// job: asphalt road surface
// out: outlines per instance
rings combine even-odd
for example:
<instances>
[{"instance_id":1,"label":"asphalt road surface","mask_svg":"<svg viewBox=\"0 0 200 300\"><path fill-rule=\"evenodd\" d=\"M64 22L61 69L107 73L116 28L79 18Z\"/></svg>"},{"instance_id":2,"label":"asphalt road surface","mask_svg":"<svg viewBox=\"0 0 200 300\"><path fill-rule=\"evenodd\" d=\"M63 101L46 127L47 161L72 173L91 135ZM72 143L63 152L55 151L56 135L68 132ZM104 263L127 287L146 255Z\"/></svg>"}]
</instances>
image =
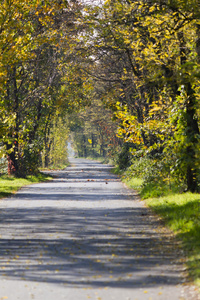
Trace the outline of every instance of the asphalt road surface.
<instances>
[{"instance_id":1,"label":"asphalt road surface","mask_svg":"<svg viewBox=\"0 0 200 300\"><path fill-rule=\"evenodd\" d=\"M144 205L133 192L123 186L118 177L109 173L110 166L90 161L79 159L72 159L70 167L63 171L53 172L56 177L52 182L32 185L21 189L15 196L0 201L0 300L63 300L158 300L187 300L198 299L193 287L187 285L183 255L178 244L169 232L162 227L159 220Z\"/></svg>"}]
</instances>

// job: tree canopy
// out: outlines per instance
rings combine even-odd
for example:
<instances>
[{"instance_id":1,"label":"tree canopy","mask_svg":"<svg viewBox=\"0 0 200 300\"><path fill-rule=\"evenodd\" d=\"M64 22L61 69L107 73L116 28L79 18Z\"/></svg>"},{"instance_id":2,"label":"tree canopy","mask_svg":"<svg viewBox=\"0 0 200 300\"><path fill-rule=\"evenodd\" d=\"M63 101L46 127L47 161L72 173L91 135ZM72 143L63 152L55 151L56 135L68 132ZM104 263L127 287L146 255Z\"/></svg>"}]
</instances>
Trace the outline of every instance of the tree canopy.
<instances>
[{"instance_id":1,"label":"tree canopy","mask_svg":"<svg viewBox=\"0 0 200 300\"><path fill-rule=\"evenodd\" d=\"M68 125L73 131L80 149L84 152L99 151L102 145L102 154L111 153L112 141L127 152L126 160L135 159L141 159L145 157L159 164L162 181L170 177L182 187L193 192L198 190L199 178L199 102L200 24L199 19L200 13L198 1L167 0L155 1L108 0L94 5L86 1L31 1L3 0L0 10L0 120L1 147L7 155L10 173L25 174L38 166L38 160L34 160L43 150L47 154L53 127L56 132L56 125L68 114ZM77 114L80 107L86 109Z\"/></svg>"},{"instance_id":2,"label":"tree canopy","mask_svg":"<svg viewBox=\"0 0 200 300\"><path fill-rule=\"evenodd\" d=\"M17 1L13 0L9 1L5 0L2 4L0 10L0 73L1 77L0 82L0 89L1 93L0 97L1 109L0 121L1 129L1 140L7 156L9 164L8 169L10 174L23 175L37 168L38 162L34 165L34 161L42 149L49 127L52 123L53 117L65 109L66 111L69 107L77 106L81 98L80 86L82 84L76 74L73 73L74 66L72 64L74 57L72 46L78 33L78 26L75 24L79 13L79 5L74 1Z\"/></svg>"},{"instance_id":3,"label":"tree canopy","mask_svg":"<svg viewBox=\"0 0 200 300\"><path fill-rule=\"evenodd\" d=\"M177 173L177 178L181 178L189 190L193 191L197 190L199 169L199 126L198 122L199 112L198 106L199 100L199 9L197 1L122 1L108 0L100 7L88 7L86 11L87 37L87 58L91 66L90 75L96 80L101 81L105 89L104 101L113 109L114 116L120 123L118 134L124 141L132 144L131 149L133 155L141 157L145 155L163 161L163 168L168 169L169 173Z\"/></svg>"}]
</instances>

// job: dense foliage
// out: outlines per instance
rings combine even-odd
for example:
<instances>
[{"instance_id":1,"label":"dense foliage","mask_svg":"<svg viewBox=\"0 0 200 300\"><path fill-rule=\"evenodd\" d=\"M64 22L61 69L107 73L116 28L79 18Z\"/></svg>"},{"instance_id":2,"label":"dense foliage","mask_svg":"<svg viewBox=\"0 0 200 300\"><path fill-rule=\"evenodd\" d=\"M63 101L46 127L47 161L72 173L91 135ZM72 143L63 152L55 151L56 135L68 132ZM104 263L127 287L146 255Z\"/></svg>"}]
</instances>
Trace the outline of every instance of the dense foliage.
<instances>
[{"instance_id":1,"label":"dense foliage","mask_svg":"<svg viewBox=\"0 0 200 300\"><path fill-rule=\"evenodd\" d=\"M114 118L120 122L118 133L125 143L129 143L129 150L136 160L146 157L151 161L151 179L155 176L155 180L169 178L177 182L180 186L193 192L198 190L199 172L199 72L200 39L199 8L197 1L138 1L125 1L109 0L101 7L91 7L86 10L87 33L83 35L87 41L88 61L92 67L90 73L93 78L100 81L104 88L104 101L113 110Z\"/></svg>"},{"instance_id":2,"label":"dense foliage","mask_svg":"<svg viewBox=\"0 0 200 300\"><path fill-rule=\"evenodd\" d=\"M198 190L200 176L199 169L199 102L200 24L199 19L200 13L198 1L168 0L155 1L108 0L96 6L89 2L79 1L33 1L3 0L0 9L0 122L1 150L8 159L9 173L21 175L36 171L41 160L47 165L49 161L53 161L52 151L62 156L60 149L54 150L59 133L67 139L68 133L59 132L57 124L65 119L72 133L78 154L82 156L111 155L117 157L121 169L131 165L144 167L140 174L145 174L145 180L173 182L182 188L193 192ZM148 160L148 173L145 165ZM80 105L83 109L78 113Z\"/></svg>"},{"instance_id":3,"label":"dense foliage","mask_svg":"<svg viewBox=\"0 0 200 300\"><path fill-rule=\"evenodd\" d=\"M52 0L50 1L34 1L2 0L0 8L0 118L1 150L8 158L8 173L19 176L23 176L37 171L40 160L40 154L42 150L54 124L54 117L73 106L73 101L80 89L81 84L79 80L72 70L75 66L72 66L73 56L73 52L71 47L79 29L75 24L79 10L79 5L74 1L69 2ZM76 103L79 102L81 98L79 93ZM72 86L70 81L74 81Z\"/></svg>"},{"instance_id":4,"label":"dense foliage","mask_svg":"<svg viewBox=\"0 0 200 300\"><path fill-rule=\"evenodd\" d=\"M75 152L77 156L82 157L87 157L98 158L102 157L106 160L107 159L115 160L117 153L121 148L121 140L116 136L117 132L117 126L112 120L112 114L110 110L105 108L101 101L93 98L92 102L93 103L81 110L77 113L75 113L68 117L68 125L71 132L71 139L73 143Z\"/></svg>"}]
</instances>

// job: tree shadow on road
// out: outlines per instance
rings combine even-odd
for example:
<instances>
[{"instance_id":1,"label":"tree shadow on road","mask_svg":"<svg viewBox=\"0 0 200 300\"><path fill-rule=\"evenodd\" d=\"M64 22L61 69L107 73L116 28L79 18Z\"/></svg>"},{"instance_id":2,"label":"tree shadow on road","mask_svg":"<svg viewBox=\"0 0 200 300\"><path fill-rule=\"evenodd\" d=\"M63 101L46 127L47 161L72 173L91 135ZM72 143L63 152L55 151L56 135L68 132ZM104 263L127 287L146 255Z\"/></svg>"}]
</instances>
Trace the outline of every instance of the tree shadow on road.
<instances>
[{"instance_id":1,"label":"tree shadow on road","mask_svg":"<svg viewBox=\"0 0 200 300\"><path fill-rule=\"evenodd\" d=\"M174 256L176 260L180 254L178 247L174 249L174 241L172 237L165 235L161 235L155 230L159 225L146 208L131 208L105 209L101 207L97 209L89 208L54 208L48 207L20 208L9 208L1 211L1 232L6 234L0 238L0 275L5 278L22 279L30 281L47 282L79 287L114 287L129 288L159 286L164 284L176 285L182 281L180 274L181 265L174 261Z\"/></svg>"},{"instance_id":2,"label":"tree shadow on road","mask_svg":"<svg viewBox=\"0 0 200 300\"><path fill-rule=\"evenodd\" d=\"M97 287L104 288L108 287L119 288L144 288L165 285L178 285L185 277L181 272L183 265L179 261L183 254L168 231L160 233L160 223L147 208L141 205L133 205L133 200L130 196L130 190L122 190L123 186L117 183L118 177L107 172L109 168L96 163L84 165L84 160L76 160L77 168L72 167L63 172L55 172L57 178L51 183L41 185L35 185L21 190L15 197L5 200L9 202L6 208L2 208L0 212L1 231L0 246L0 274L3 278L60 284L66 285L70 287L85 288Z\"/></svg>"}]
</instances>

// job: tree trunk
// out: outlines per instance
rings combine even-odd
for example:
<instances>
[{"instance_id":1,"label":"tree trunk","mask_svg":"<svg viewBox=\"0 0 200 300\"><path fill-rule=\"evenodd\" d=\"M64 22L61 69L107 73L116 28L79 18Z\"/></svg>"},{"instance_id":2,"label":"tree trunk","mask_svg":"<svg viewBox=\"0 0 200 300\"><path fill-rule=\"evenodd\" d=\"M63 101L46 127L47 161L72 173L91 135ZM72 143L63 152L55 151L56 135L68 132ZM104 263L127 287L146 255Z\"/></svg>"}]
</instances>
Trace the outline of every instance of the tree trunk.
<instances>
[{"instance_id":1,"label":"tree trunk","mask_svg":"<svg viewBox=\"0 0 200 300\"><path fill-rule=\"evenodd\" d=\"M187 93L188 97L186 107L187 128L186 129L187 141L188 145L186 150L187 150L188 159L187 172L187 189L192 192L198 191L197 190L197 168L195 164L196 162L196 155L195 150L198 146L198 141L197 137L199 134L198 122L195 116L196 111L195 109L196 99L194 90L192 88L190 83L188 83L187 88Z\"/></svg>"},{"instance_id":2,"label":"tree trunk","mask_svg":"<svg viewBox=\"0 0 200 300\"><path fill-rule=\"evenodd\" d=\"M14 111L16 115L15 124L12 130L13 132L11 136L11 139L13 139L13 144L6 144L7 152L8 170L8 174L11 175L20 176L19 163L18 164L19 154L19 147L18 143L19 129L19 103L18 92L16 74L16 67L11 68L10 77L10 84L8 87L7 92L8 100L10 97L13 102L13 105ZM11 150L13 146L13 149L11 153L10 152Z\"/></svg>"},{"instance_id":3,"label":"tree trunk","mask_svg":"<svg viewBox=\"0 0 200 300\"><path fill-rule=\"evenodd\" d=\"M8 175L12 175L17 176L18 174L18 170L19 168L18 163L18 159L16 159L16 151L15 147L14 150L10 153L9 153L10 151L9 150L11 149L11 145L7 145L7 149L8 153L7 155L8 171Z\"/></svg>"},{"instance_id":4,"label":"tree trunk","mask_svg":"<svg viewBox=\"0 0 200 300\"><path fill-rule=\"evenodd\" d=\"M87 150L86 141L86 137L83 133L83 149L85 159L87 156Z\"/></svg>"},{"instance_id":5,"label":"tree trunk","mask_svg":"<svg viewBox=\"0 0 200 300\"><path fill-rule=\"evenodd\" d=\"M12 153L7 155L8 169L8 175L15 175L16 173L16 166L15 155Z\"/></svg>"},{"instance_id":6,"label":"tree trunk","mask_svg":"<svg viewBox=\"0 0 200 300\"><path fill-rule=\"evenodd\" d=\"M187 190L192 192L196 192L198 187L197 178L196 154L195 152L198 146L198 140L197 136L199 135L199 131L198 124L196 116L196 99L195 92L192 87L189 76L188 74L184 72L183 77L183 81L182 83L184 87L187 96L186 101L186 126L185 131L186 137L186 151L187 155L186 159L187 167L187 175L186 173L187 181ZM179 32L180 52L181 65L183 66L187 61L187 49L184 37L183 32Z\"/></svg>"}]
</instances>

